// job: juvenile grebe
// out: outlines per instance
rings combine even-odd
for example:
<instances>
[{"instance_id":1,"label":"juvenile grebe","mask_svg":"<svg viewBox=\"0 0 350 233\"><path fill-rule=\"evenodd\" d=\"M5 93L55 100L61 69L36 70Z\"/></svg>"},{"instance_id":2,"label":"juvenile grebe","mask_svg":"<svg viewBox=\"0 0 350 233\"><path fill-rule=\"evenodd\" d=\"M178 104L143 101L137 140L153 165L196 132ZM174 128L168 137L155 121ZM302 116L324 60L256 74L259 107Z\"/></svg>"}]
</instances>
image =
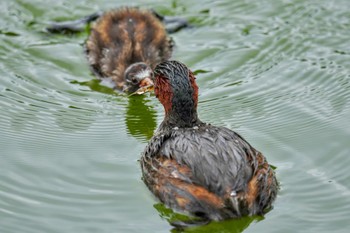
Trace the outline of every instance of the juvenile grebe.
<instances>
[{"instance_id":1,"label":"juvenile grebe","mask_svg":"<svg viewBox=\"0 0 350 233\"><path fill-rule=\"evenodd\" d=\"M247 215L261 215L271 208L272 203L276 197L278 186L274 171L260 152L256 150L238 134L227 128L214 126L201 122L197 116L198 88L193 73L182 63L175 61L166 61L156 66L154 71L155 75L154 89L156 96L165 108L165 116L163 121L145 149L141 158L141 164L144 182L155 196L168 207L208 220L221 220L229 218L235 218Z\"/></svg>"},{"instance_id":2,"label":"juvenile grebe","mask_svg":"<svg viewBox=\"0 0 350 233\"><path fill-rule=\"evenodd\" d=\"M92 71L96 76L102 79L111 81L113 87L124 92L133 93L140 88L153 85L152 79L153 73L152 71L157 64L170 58L173 50L173 41L166 33L175 32L187 26L187 21L176 17L171 18L162 16L152 10L141 9L134 7L123 7L100 14L96 13L79 20L60 23L53 23L47 30L54 33L75 32L82 30L84 25L97 19L92 25L90 34L85 44L85 50L88 61ZM165 25L170 25L167 29Z\"/></svg>"},{"instance_id":3,"label":"juvenile grebe","mask_svg":"<svg viewBox=\"0 0 350 233\"><path fill-rule=\"evenodd\" d=\"M132 93L144 86L152 85L152 71L158 63L166 60L170 58L172 51L173 44L167 34L163 24L151 11L134 8L122 8L116 10L107 12L99 18L93 26L85 47L88 61L94 73L101 78L110 78L114 81L116 88L127 92Z\"/></svg>"}]
</instances>

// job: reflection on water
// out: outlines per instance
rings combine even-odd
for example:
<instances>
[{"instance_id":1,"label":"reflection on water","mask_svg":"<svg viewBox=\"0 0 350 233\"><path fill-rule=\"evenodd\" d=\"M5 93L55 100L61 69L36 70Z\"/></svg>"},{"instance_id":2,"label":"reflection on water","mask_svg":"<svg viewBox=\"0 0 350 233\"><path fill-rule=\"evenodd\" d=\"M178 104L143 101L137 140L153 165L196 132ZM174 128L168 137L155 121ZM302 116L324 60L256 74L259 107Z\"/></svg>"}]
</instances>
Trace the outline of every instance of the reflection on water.
<instances>
[{"instance_id":1,"label":"reflection on water","mask_svg":"<svg viewBox=\"0 0 350 233\"><path fill-rule=\"evenodd\" d=\"M95 91L102 93L109 94L117 96L123 96L128 99L128 104L126 108L125 120L125 124L129 134L138 139L144 142L148 141L152 137L155 130L157 126L156 119L156 112L150 102L149 97L147 97L147 94L139 95L136 94L128 96L124 93L118 92L109 87L105 85L101 84L101 80L93 79L92 80L81 82L75 80L70 82L73 84L78 84L82 86L86 86Z\"/></svg>"},{"instance_id":2,"label":"reflection on water","mask_svg":"<svg viewBox=\"0 0 350 233\"><path fill-rule=\"evenodd\" d=\"M177 213L160 203L154 205L154 207L158 212L161 217L174 227L171 232L175 233L184 232L211 233L240 233L244 231L252 222L257 222L265 218L261 216L248 217L244 217L239 219L234 219L217 222L214 221L210 222L196 218L187 216Z\"/></svg>"},{"instance_id":3,"label":"reflection on water","mask_svg":"<svg viewBox=\"0 0 350 233\"><path fill-rule=\"evenodd\" d=\"M211 223L182 230L186 232L285 232L347 233L350 219L350 158L349 154L350 84L350 19L349 14L350 0L282 0L190 1L180 0L171 2L152 0L147 5L163 14L176 15L189 19L196 26L172 35L176 45L174 58L185 63L193 70L197 70L197 82L199 86L199 114L202 121L234 129L265 154L269 162L277 166L276 172L281 188L273 210L267 213L264 219L250 218ZM85 232L180 232L169 224L166 210L158 210L156 202L140 178L141 170L137 160L156 127L163 110L154 96L150 95L129 97L104 86L90 74L82 46L87 36L85 32L72 36L50 36L41 32L47 26L42 22L77 19L97 11L130 4L130 1L63 0L51 1L27 0L1 1L0 36L0 228L0 233ZM136 0L131 4L144 6L144 1Z\"/></svg>"},{"instance_id":4,"label":"reflection on water","mask_svg":"<svg viewBox=\"0 0 350 233\"><path fill-rule=\"evenodd\" d=\"M245 217L238 219L227 220L219 222L212 222L207 225L184 229L184 230L179 231L175 229L170 232L176 233L179 232L183 232L210 233L240 233L247 229L251 223L256 222L257 222L264 219L262 217L256 216L258 217Z\"/></svg>"},{"instance_id":5,"label":"reflection on water","mask_svg":"<svg viewBox=\"0 0 350 233\"><path fill-rule=\"evenodd\" d=\"M101 80L97 79L92 79L88 81L85 81L81 82L74 80L69 83L74 84L78 84L82 86L86 86L90 88L91 90L96 91L102 93L114 95L116 95L120 94L113 89L107 86L103 85L101 85Z\"/></svg>"},{"instance_id":6,"label":"reflection on water","mask_svg":"<svg viewBox=\"0 0 350 233\"><path fill-rule=\"evenodd\" d=\"M129 97L129 100L126 112L125 118L125 122L127 129L130 134L136 138L140 139L143 141L148 141L152 137L155 130L157 126L156 119L156 112L150 104L148 98L144 95L134 95Z\"/></svg>"}]
</instances>

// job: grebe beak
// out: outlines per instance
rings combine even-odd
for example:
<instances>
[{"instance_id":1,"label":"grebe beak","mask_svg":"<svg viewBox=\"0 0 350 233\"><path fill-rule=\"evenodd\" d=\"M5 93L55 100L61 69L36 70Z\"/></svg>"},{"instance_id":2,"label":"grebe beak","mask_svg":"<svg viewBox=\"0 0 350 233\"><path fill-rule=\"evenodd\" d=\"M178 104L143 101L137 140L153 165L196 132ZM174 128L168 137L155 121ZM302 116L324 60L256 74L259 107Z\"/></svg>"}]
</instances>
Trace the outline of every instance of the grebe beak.
<instances>
[{"instance_id":1,"label":"grebe beak","mask_svg":"<svg viewBox=\"0 0 350 233\"><path fill-rule=\"evenodd\" d=\"M150 92L154 90L154 84L151 78L145 78L140 81L139 86L140 88L132 94L143 94L147 92Z\"/></svg>"},{"instance_id":2,"label":"grebe beak","mask_svg":"<svg viewBox=\"0 0 350 233\"><path fill-rule=\"evenodd\" d=\"M152 80L153 79L146 77L148 78L143 78L145 79L141 80L139 85L142 89L142 87L152 86L152 88L154 84Z\"/></svg>"}]
</instances>

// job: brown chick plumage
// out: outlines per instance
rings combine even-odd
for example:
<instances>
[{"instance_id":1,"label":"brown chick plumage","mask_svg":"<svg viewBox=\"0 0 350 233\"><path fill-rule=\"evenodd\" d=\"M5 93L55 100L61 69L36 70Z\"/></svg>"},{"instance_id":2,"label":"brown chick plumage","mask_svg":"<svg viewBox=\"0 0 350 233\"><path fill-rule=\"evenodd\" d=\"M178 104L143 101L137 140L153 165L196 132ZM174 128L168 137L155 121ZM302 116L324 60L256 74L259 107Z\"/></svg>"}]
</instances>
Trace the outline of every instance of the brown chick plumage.
<instances>
[{"instance_id":1,"label":"brown chick plumage","mask_svg":"<svg viewBox=\"0 0 350 233\"><path fill-rule=\"evenodd\" d=\"M148 69L149 73L160 62L167 60L171 57L173 44L171 39L167 34L163 23L149 10L143 10L136 8L121 8L110 11L103 14L92 27L90 35L87 40L85 45L87 58L93 72L100 78L110 78L115 85L116 89L124 90L130 88L128 85L132 85L140 81L131 78L127 81L126 73L129 67L136 63L144 66L139 67L135 73L140 72L144 69Z\"/></svg>"}]
</instances>

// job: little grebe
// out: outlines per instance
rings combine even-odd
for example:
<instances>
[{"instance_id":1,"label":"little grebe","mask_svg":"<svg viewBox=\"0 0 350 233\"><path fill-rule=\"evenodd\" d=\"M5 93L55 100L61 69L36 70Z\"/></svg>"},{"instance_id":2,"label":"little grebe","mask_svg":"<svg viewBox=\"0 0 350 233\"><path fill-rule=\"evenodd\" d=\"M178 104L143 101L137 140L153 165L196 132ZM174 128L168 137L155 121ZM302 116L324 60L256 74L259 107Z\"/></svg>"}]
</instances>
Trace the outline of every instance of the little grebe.
<instances>
[{"instance_id":1,"label":"little grebe","mask_svg":"<svg viewBox=\"0 0 350 233\"><path fill-rule=\"evenodd\" d=\"M197 116L198 88L193 73L183 64L176 61L165 61L156 66L154 71L155 75L154 89L156 96L165 108L165 118L145 149L141 159L141 164L144 182L157 198L171 208L208 220L220 220L240 217L246 215L261 215L271 208L272 203L276 197L278 186L274 171L260 152L256 150L238 134L227 128L214 126L201 122Z\"/></svg>"},{"instance_id":2,"label":"little grebe","mask_svg":"<svg viewBox=\"0 0 350 233\"><path fill-rule=\"evenodd\" d=\"M152 79L153 73L152 71L158 63L169 59L172 53L173 43L168 35L162 22L153 11L134 8L122 8L107 12L102 15L92 27L90 36L87 40L85 45L87 57L92 70L98 77L105 78L111 78L114 84L116 89L120 89L126 92L132 93L142 87L153 85Z\"/></svg>"},{"instance_id":3,"label":"little grebe","mask_svg":"<svg viewBox=\"0 0 350 233\"><path fill-rule=\"evenodd\" d=\"M152 79L153 74L152 69L159 63L169 59L172 53L173 46L173 42L167 34L176 32L181 29L189 26L187 21L178 17L173 17L163 16L152 10L141 9L134 7L124 7L101 13L95 13L78 20L52 23L46 28L48 32L55 33L74 33L83 31L86 24L98 20L92 26L90 34L85 44L85 49L88 61L93 72L96 76L104 80L111 81L114 88L125 92L132 93L139 89L153 84Z\"/></svg>"}]
</instances>

